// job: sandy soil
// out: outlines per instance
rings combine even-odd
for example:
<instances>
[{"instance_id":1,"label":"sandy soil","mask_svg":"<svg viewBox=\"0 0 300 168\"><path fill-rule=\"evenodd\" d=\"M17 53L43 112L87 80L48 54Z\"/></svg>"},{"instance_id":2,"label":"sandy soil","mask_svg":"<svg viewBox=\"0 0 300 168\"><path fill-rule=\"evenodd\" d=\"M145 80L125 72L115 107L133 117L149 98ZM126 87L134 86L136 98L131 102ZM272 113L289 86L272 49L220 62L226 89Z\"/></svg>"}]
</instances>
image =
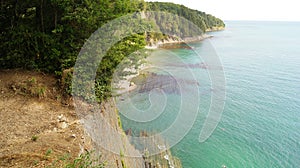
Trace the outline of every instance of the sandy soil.
<instances>
[{"instance_id":1,"label":"sandy soil","mask_svg":"<svg viewBox=\"0 0 300 168\"><path fill-rule=\"evenodd\" d=\"M59 93L59 87L55 78L51 76L40 73L21 70L1 70L0 73L0 156L0 167L44 167L52 164L60 157L69 155L71 159L78 156L84 149L89 150L91 146L87 139L72 107L62 103L62 97ZM32 87L28 88L25 84L33 81L36 87L44 88L40 94L32 94L36 92L28 92Z\"/></svg>"}]
</instances>

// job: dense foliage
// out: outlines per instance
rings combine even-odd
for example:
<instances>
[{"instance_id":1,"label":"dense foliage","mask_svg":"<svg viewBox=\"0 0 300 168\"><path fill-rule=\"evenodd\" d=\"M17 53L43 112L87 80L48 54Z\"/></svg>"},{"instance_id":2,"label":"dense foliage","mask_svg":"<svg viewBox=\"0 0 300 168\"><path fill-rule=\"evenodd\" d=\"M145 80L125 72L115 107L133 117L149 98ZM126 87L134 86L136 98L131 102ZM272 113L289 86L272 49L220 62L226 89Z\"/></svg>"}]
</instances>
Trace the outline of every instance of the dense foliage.
<instances>
[{"instance_id":1,"label":"dense foliage","mask_svg":"<svg viewBox=\"0 0 300 168\"><path fill-rule=\"evenodd\" d=\"M0 68L13 68L20 67L30 69L39 69L48 72L60 71L73 66L79 51L87 38L102 25L107 22L122 15L140 10L142 2L138 0L124 0L120 1L100 0L23 0L1 0L1 11L0 15L1 21L1 47Z\"/></svg>"},{"instance_id":2,"label":"dense foliage","mask_svg":"<svg viewBox=\"0 0 300 168\"><path fill-rule=\"evenodd\" d=\"M224 22L220 19L213 16L200 11L195 10L185 7L185 6L172 3L162 2L147 2L147 9L153 11L160 11L167 12L183 17L192 22L196 25L204 32L207 30L212 29L216 27L225 27L225 26Z\"/></svg>"},{"instance_id":3,"label":"dense foliage","mask_svg":"<svg viewBox=\"0 0 300 168\"><path fill-rule=\"evenodd\" d=\"M85 42L93 32L109 21L126 14L144 10L145 2L138 0L113 0L55 0L1 0L1 11L0 15L1 21L1 34L0 38L1 42L0 68L22 68L39 70L50 73L61 75L63 70L74 66L78 53ZM128 53L130 46L127 46L126 43L119 43L107 53L107 57L102 63L102 67L99 71L104 70L96 79L98 84L103 84L98 88L103 88L106 92L110 89L107 87L110 80L108 80L115 65ZM139 40L137 43L138 48L142 48L146 45L140 42L140 36L134 36L137 38L131 38L132 41ZM70 93L70 87L64 87ZM69 79L68 86L72 80Z\"/></svg>"}]
</instances>

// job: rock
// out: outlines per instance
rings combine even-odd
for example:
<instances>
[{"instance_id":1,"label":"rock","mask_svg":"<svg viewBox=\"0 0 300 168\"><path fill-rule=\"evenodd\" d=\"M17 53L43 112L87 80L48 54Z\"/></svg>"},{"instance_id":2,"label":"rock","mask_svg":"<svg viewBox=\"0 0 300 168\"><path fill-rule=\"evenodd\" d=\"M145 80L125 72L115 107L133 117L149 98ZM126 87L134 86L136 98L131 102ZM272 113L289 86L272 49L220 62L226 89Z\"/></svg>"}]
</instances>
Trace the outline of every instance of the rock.
<instances>
[{"instance_id":1,"label":"rock","mask_svg":"<svg viewBox=\"0 0 300 168\"><path fill-rule=\"evenodd\" d=\"M67 128L68 126L69 125L65 122L61 122L60 124L59 122L59 127L63 129Z\"/></svg>"},{"instance_id":2,"label":"rock","mask_svg":"<svg viewBox=\"0 0 300 168\"><path fill-rule=\"evenodd\" d=\"M68 127L68 124L65 122L63 122L62 125L62 129L64 129Z\"/></svg>"},{"instance_id":3,"label":"rock","mask_svg":"<svg viewBox=\"0 0 300 168\"><path fill-rule=\"evenodd\" d=\"M125 134L129 136L132 136L132 129L130 127L129 129L125 131Z\"/></svg>"},{"instance_id":4,"label":"rock","mask_svg":"<svg viewBox=\"0 0 300 168\"><path fill-rule=\"evenodd\" d=\"M73 134L69 136L65 139L65 140L69 142L72 141L74 141L76 137L76 136L77 135Z\"/></svg>"},{"instance_id":5,"label":"rock","mask_svg":"<svg viewBox=\"0 0 300 168\"><path fill-rule=\"evenodd\" d=\"M12 85L11 87L15 92L17 90L15 85Z\"/></svg>"},{"instance_id":6,"label":"rock","mask_svg":"<svg viewBox=\"0 0 300 168\"><path fill-rule=\"evenodd\" d=\"M67 118L62 114L57 117L58 118L58 122L67 122Z\"/></svg>"}]
</instances>

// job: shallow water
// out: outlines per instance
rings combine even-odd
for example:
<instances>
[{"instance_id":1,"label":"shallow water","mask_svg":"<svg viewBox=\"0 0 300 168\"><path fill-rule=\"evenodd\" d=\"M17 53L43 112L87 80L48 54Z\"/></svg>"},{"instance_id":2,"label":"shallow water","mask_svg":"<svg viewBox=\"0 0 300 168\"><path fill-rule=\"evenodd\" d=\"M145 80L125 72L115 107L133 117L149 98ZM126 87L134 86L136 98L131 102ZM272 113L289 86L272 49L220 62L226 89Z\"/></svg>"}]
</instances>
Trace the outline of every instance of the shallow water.
<instances>
[{"instance_id":1,"label":"shallow water","mask_svg":"<svg viewBox=\"0 0 300 168\"><path fill-rule=\"evenodd\" d=\"M194 50L181 48L158 51L148 58L158 67L152 71L159 75L156 81L165 81L158 83L168 84L172 88L177 85L181 89L179 93L161 89L156 89L157 82L143 92L132 93L129 97L130 103L134 105L137 111L133 112L119 103L119 108L122 115L123 128L130 128L135 131L144 130L159 132L168 129L176 120L176 116L182 111L191 111L199 107L198 114L192 128L182 140L172 148L173 153L180 158L184 168L200 168L221 167L225 164L228 168L233 167L299 167L300 163L300 45L300 23L286 22L226 22L227 27L225 31L210 33L215 37L199 43L190 44ZM212 51L221 58L226 79L226 102L222 118L213 134L203 143L199 143L199 135L209 108L211 96L214 90L211 86L208 70L219 71L222 67L212 66L203 68L203 61L199 55L211 54ZM133 121L128 113L135 113L139 111L146 117L152 117L152 115L147 116L147 113L157 113L153 120L144 122ZM195 87L199 91L200 99L195 101ZM213 51L206 49L209 45L213 46ZM182 120L182 127L189 125ZM166 81L162 79L163 75L168 76ZM187 101L183 107L182 101ZM173 77L177 82L171 81ZM194 51L199 52L197 56Z\"/></svg>"}]
</instances>

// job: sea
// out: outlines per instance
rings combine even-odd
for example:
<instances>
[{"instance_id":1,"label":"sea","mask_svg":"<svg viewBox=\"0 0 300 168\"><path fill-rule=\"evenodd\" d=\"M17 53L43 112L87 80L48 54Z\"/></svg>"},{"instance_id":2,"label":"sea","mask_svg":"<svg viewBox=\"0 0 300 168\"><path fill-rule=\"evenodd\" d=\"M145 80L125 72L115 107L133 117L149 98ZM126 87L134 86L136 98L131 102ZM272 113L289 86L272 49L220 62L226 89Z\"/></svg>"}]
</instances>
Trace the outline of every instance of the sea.
<instances>
[{"instance_id":1,"label":"sea","mask_svg":"<svg viewBox=\"0 0 300 168\"><path fill-rule=\"evenodd\" d=\"M226 30L207 33L212 37L201 42L191 43L186 46L166 49L158 49L151 54L148 59L154 66L148 69L145 79L138 83L139 89L128 94L128 98L117 101L122 120L123 128L133 130L133 134L144 130L158 134L167 142L173 154L180 159L184 168L295 168L300 167L300 22L243 21L226 21ZM201 133L205 133L205 138L201 140ZM220 85L214 85L221 78ZM220 96L215 98L214 94Z\"/></svg>"}]
</instances>

